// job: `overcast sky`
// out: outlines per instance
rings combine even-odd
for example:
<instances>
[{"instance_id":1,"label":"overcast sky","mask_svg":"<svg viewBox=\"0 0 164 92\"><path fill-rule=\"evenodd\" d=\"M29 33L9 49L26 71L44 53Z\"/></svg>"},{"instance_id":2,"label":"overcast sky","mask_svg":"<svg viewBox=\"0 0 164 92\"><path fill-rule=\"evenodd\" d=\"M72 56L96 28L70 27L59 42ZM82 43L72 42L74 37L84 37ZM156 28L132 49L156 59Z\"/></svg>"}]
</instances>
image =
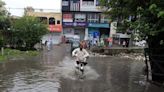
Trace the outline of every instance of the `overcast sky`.
<instances>
[{"instance_id":1,"label":"overcast sky","mask_svg":"<svg viewBox=\"0 0 164 92\"><path fill-rule=\"evenodd\" d=\"M6 6L5 6L12 15L22 16L24 12L23 8L24 8L28 6L32 6L33 8L46 9L53 9L53 11L60 11L61 7L61 0L1 0L4 1L6 4ZM17 8L21 8L23 9L15 9Z\"/></svg>"}]
</instances>

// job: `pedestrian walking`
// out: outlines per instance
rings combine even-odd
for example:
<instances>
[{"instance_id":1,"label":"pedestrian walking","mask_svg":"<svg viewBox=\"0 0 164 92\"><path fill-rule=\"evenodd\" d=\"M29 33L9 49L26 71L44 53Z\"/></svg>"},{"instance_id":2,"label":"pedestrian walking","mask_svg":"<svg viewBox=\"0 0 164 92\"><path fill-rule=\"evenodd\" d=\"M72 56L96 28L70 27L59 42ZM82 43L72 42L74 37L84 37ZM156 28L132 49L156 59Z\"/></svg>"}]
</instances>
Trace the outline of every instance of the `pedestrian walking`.
<instances>
[{"instance_id":1,"label":"pedestrian walking","mask_svg":"<svg viewBox=\"0 0 164 92\"><path fill-rule=\"evenodd\" d=\"M124 48L126 45L126 41L124 40L122 44Z\"/></svg>"},{"instance_id":2,"label":"pedestrian walking","mask_svg":"<svg viewBox=\"0 0 164 92\"><path fill-rule=\"evenodd\" d=\"M47 41L47 50L49 51L51 47L51 45L50 41Z\"/></svg>"}]
</instances>

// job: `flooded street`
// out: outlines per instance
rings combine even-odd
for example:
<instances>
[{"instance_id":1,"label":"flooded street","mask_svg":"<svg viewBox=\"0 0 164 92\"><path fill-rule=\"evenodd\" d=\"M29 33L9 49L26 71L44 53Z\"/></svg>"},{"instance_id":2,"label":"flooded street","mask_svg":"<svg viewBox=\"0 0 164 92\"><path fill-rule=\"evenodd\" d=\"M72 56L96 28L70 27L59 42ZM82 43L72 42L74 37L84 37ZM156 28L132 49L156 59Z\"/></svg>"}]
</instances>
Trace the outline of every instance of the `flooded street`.
<instances>
[{"instance_id":1,"label":"flooded street","mask_svg":"<svg viewBox=\"0 0 164 92\"><path fill-rule=\"evenodd\" d=\"M52 50L50 51L44 50L42 54L37 58L33 60L27 61L14 61L3 63L0 64L0 92L164 92L164 88L159 87L155 85L147 83L145 80L145 76L143 74L142 69L144 65L144 62L138 61L133 61L130 59L115 57L90 57L88 61L88 65L85 69L85 78L83 79L78 79L75 74L74 67L74 63L69 54L69 46L63 45L59 46L54 46Z\"/></svg>"}]
</instances>

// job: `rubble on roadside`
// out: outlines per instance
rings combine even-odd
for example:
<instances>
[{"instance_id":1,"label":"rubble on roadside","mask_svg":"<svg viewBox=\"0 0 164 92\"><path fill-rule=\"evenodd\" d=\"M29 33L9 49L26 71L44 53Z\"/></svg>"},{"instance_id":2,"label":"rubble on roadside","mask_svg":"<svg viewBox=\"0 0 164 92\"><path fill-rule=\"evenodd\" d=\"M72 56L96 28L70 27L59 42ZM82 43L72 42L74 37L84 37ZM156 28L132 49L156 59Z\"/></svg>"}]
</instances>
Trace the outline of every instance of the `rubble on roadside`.
<instances>
[{"instance_id":1,"label":"rubble on roadside","mask_svg":"<svg viewBox=\"0 0 164 92\"><path fill-rule=\"evenodd\" d=\"M145 59L144 54L142 53L128 53L130 54L125 53L122 53L114 55L111 56L116 56L117 57L130 59L138 61L144 61ZM90 52L89 51L90 57L106 57L110 55L103 55L98 53Z\"/></svg>"},{"instance_id":2,"label":"rubble on roadside","mask_svg":"<svg viewBox=\"0 0 164 92\"><path fill-rule=\"evenodd\" d=\"M140 61L144 61L145 59L144 54L142 53L131 53L127 54L125 53L121 53L115 56L117 56L123 58L132 59L133 60Z\"/></svg>"},{"instance_id":3,"label":"rubble on roadside","mask_svg":"<svg viewBox=\"0 0 164 92\"><path fill-rule=\"evenodd\" d=\"M103 55L98 53L90 52L89 51L90 57L107 57L107 55Z\"/></svg>"}]
</instances>

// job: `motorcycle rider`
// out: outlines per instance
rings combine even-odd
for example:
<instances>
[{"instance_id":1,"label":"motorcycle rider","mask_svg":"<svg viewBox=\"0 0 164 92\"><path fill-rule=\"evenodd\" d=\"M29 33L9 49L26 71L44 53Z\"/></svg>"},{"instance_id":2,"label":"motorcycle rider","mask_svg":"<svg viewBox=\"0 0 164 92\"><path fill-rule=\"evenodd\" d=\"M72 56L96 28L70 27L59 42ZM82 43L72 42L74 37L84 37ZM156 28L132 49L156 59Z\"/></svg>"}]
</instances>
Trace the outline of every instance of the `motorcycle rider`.
<instances>
[{"instance_id":1,"label":"motorcycle rider","mask_svg":"<svg viewBox=\"0 0 164 92\"><path fill-rule=\"evenodd\" d=\"M75 57L76 57L76 68L79 68L80 61L81 62L85 65L87 65L86 59L89 57L89 53L85 50L87 49L84 49L84 45L80 43L80 44L79 48L74 49L72 52L72 56Z\"/></svg>"}]
</instances>

